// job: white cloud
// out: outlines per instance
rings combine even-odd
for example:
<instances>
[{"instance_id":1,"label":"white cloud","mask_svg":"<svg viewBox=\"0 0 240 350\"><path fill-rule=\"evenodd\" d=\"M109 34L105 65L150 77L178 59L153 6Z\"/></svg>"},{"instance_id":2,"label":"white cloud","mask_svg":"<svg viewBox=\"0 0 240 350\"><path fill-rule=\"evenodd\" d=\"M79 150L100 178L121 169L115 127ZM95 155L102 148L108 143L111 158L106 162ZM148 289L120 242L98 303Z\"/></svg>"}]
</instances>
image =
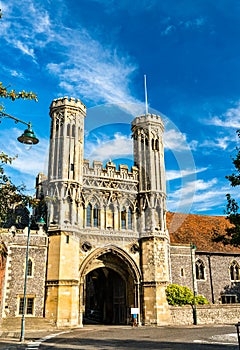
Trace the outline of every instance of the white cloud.
<instances>
[{"instance_id":1,"label":"white cloud","mask_svg":"<svg viewBox=\"0 0 240 350\"><path fill-rule=\"evenodd\" d=\"M48 63L47 68L51 74L56 75L59 79L61 88L68 94L73 95L76 91L80 91L85 100L90 100L98 102L116 103L126 101L127 103L136 103L138 101L131 97L128 87L130 83L132 74L136 69L136 65L130 62L130 58L126 55L122 56L113 48L100 45L100 43L93 39L87 31L83 29L77 31L68 29L61 37L58 37L58 41L61 45L62 49L65 53L66 61L59 63L52 62Z\"/></svg>"},{"instance_id":2,"label":"white cloud","mask_svg":"<svg viewBox=\"0 0 240 350\"><path fill-rule=\"evenodd\" d=\"M171 192L168 199L168 210L174 211L187 212L192 212L190 211L199 212L209 211L216 208L218 205L222 205L223 199L227 192L226 187L220 185L217 179L215 178L208 181L205 181L201 179L196 180L187 182L177 190ZM186 208L190 210L186 211Z\"/></svg>"},{"instance_id":3,"label":"white cloud","mask_svg":"<svg viewBox=\"0 0 240 350\"><path fill-rule=\"evenodd\" d=\"M0 35L12 47L16 48L21 53L31 58L34 63L38 63L39 55L40 51L50 44L56 49L53 51L58 53L55 57L55 61L47 61L45 67L50 74L55 75L59 82L59 86L61 90L61 95L69 95L74 96L80 92L83 99L92 101L95 103L104 102L111 103L126 102L126 104L133 103L138 103L139 101L132 97L129 88L133 74L137 68L135 62L128 56L126 52L119 52L115 46L107 45L103 45L97 40L84 28L79 26L77 30L65 26L57 11L52 11L54 18L50 18L50 13L45 9L46 4L38 1L26 0L22 2L20 7L16 0L12 0L7 9L4 21L0 28ZM60 5L64 7L64 2ZM49 59L45 55L45 60Z\"/></svg>"},{"instance_id":4,"label":"white cloud","mask_svg":"<svg viewBox=\"0 0 240 350\"><path fill-rule=\"evenodd\" d=\"M164 145L166 150L168 149L173 150L180 152L182 151L189 150L190 148L190 144L188 144L186 134L180 132L179 130L175 129L166 129L163 140L164 141Z\"/></svg>"},{"instance_id":5,"label":"white cloud","mask_svg":"<svg viewBox=\"0 0 240 350\"><path fill-rule=\"evenodd\" d=\"M167 181L175 180L181 178L186 177L190 175L195 174L206 171L208 169L206 168L200 168L198 169L191 169L173 170L167 170L166 173L166 177Z\"/></svg>"},{"instance_id":6,"label":"white cloud","mask_svg":"<svg viewBox=\"0 0 240 350\"><path fill-rule=\"evenodd\" d=\"M206 19L203 17L199 17L197 18L189 19L189 20L181 22L179 23L182 24L185 28L189 29L194 28L198 28L204 26L206 23Z\"/></svg>"},{"instance_id":7,"label":"white cloud","mask_svg":"<svg viewBox=\"0 0 240 350\"><path fill-rule=\"evenodd\" d=\"M228 127L236 129L240 128L240 101L238 101L235 105L235 107L232 107L228 109L220 116L215 116L211 117L206 120L205 121L206 124L211 125L223 127Z\"/></svg>"},{"instance_id":8,"label":"white cloud","mask_svg":"<svg viewBox=\"0 0 240 350\"><path fill-rule=\"evenodd\" d=\"M90 142L88 142L86 151L88 159L93 160L97 160L104 161L115 158L127 158L132 159L132 139L126 136L119 133L115 133L113 139L110 140L108 136L103 137L97 140L97 146L95 141L92 145Z\"/></svg>"},{"instance_id":9,"label":"white cloud","mask_svg":"<svg viewBox=\"0 0 240 350\"><path fill-rule=\"evenodd\" d=\"M199 145L199 147L215 148L219 148L223 150L226 150L229 145L232 141L228 136L224 136L224 137L213 139L208 140L210 139L205 140L202 144Z\"/></svg>"},{"instance_id":10,"label":"white cloud","mask_svg":"<svg viewBox=\"0 0 240 350\"><path fill-rule=\"evenodd\" d=\"M202 27L206 24L206 18L202 17L197 17L195 18L191 18L187 20L177 20L173 18L172 21L174 21L174 24L168 24L165 29L161 31L161 35L164 36L166 36L182 28L186 29L184 30L189 30L198 29ZM169 23L170 18L168 16L167 20Z\"/></svg>"},{"instance_id":11,"label":"white cloud","mask_svg":"<svg viewBox=\"0 0 240 350\"><path fill-rule=\"evenodd\" d=\"M173 25L168 25L161 33L162 36L164 36L168 35L172 32L176 30L176 27Z\"/></svg>"}]
</instances>

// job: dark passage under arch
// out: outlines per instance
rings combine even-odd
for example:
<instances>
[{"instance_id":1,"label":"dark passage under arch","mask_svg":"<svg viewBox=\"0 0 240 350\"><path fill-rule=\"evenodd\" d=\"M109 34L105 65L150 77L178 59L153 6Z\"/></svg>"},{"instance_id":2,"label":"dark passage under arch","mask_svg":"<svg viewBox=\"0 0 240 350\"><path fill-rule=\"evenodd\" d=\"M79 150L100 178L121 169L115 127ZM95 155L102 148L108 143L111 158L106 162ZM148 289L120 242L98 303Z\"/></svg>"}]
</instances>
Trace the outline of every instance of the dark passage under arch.
<instances>
[{"instance_id":1,"label":"dark passage under arch","mask_svg":"<svg viewBox=\"0 0 240 350\"><path fill-rule=\"evenodd\" d=\"M128 312L128 307L126 303L126 283L120 275L112 269L105 267L101 268L97 268L86 275L85 294L85 312L84 323L96 322L106 324L127 324Z\"/></svg>"}]
</instances>

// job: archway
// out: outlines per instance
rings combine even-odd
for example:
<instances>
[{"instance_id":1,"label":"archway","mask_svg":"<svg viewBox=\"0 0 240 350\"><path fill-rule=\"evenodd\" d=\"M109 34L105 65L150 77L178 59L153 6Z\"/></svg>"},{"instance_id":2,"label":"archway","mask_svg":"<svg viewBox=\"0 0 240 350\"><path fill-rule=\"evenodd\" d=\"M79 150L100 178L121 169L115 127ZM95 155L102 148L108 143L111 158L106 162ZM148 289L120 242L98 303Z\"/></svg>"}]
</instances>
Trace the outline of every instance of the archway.
<instances>
[{"instance_id":1,"label":"archway","mask_svg":"<svg viewBox=\"0 0 240 350\"><path fill-rule=\"evenodd\" d=\"M127 322L128 313L126 301L126 284L124 280L118 273L111 269L107 268L99 268L92 271L86 275L86 293L85 316L85 323L93 321L106 324L126 324Z\"/></svg>"},{"instance_id":2,"label":"archway","mask_svg":"<svg viewBox=\"0 0 240 350\"><path fill-rule=\"evenodd\" d=\"M106 324L128 324L130 321L130 307L140 307L140 273L136 264L128 254L120 248L111 246L97 249L88 256L80 267L80 276L81 280L80 289L80 310L82 310L82 315L83 323L96 322Z\"/></svg>"}]
</instances>

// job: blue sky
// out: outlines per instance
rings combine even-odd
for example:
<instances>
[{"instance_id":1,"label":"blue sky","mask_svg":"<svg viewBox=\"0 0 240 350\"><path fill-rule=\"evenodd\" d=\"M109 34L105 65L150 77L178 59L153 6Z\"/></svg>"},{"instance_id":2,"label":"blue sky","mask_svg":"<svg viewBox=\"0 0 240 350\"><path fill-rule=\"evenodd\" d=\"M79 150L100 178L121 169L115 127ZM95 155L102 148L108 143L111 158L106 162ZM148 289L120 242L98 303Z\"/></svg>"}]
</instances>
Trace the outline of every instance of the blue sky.
<instances>
[{"instance_id":1,"label":"blue sky","mask_svg":"<svg viewBox=\"0 0 240 350\"><path fill-rule=\"evenodd\" d=\"M1 55L0 60L1 68L0 81L12 88L19 90L32 90L37 93L39 102L27 101L2 101L8 113L26 121L31 121L40 143L28 151L14 139L23 132L24 126L5 118L0 125L0 148L11 155L18 154L18 158L7 171L15 182L24 182L30 192L34 190L35 176L38 172L47 172L48 145L50 119L48 112L52 99L64 96L70 96L81 99L88 109L86 123L85 158L106 161L111 160L132 165L132 145L130 123L135 116L144 112L144 73L147 77L149 111L161 115L165 123L165 135L164 139L167 182L168 210L213 215L223 215L226 203L225 195L229 192L239 199L238 189L231 189L225 176L233 172L232 160L238 142L236 131L240 126L240 57L239 36L240 1L236 0L169 0L164 2L157 0L120 1L110 0L51 1L25 0L19 1L11 0L5 3L0 1L3 17L0 24Z\"/></svg>"}]
</instances>

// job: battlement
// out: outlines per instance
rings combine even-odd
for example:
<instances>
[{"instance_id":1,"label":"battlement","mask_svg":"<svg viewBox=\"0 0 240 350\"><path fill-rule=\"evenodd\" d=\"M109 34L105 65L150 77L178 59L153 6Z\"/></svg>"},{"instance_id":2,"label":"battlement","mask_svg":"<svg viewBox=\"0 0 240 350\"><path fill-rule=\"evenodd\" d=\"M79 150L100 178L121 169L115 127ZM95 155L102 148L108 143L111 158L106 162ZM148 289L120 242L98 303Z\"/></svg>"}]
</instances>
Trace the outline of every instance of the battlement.
<instances>
[{"instance_id":1,"label":"battlement","mask_svg":"<svg viewBox=\"0 0 240 350\"><path fill-rule=\"evenodd\" d=\"M71 97L70 98L66 96L61 98L55 99L53 100L50 107L50 110L64 106L66 106L72 108L77 108L83 110L85 113L86 111L86 106L78 99Z\"/></svg>"},{"instance_id":2,"label":"battlement","mask_svg":"<svg viewBox=\"0 0 240 350\"><path fill-rule=\"evenodd\" d=\"M138 116L132 121L132 125L138 125L144 123L157 123L159 125L160 123L163 127L163 122L161 116L153 114L145 114L143 115Z\"/></svg>"},{"instance_id":3,"label":"battlement","mask_svg":"<svg viewBox=\"0 0 240 350\"><path fill-rule=\"evenodd\" d=\"M134 166L131 167L131 171L130 172L127 165L120 164L117 170L116 164L110 161L107 163L105 168L103 168L103 163L99 161L93 161L93 165L91 168L89 160L84 160L83 169L83 174L88 176L109 177L116 179L132 180L137 181L138 179L138 171L139 173L138 167Z\"/></svg>"}]
</instances>

